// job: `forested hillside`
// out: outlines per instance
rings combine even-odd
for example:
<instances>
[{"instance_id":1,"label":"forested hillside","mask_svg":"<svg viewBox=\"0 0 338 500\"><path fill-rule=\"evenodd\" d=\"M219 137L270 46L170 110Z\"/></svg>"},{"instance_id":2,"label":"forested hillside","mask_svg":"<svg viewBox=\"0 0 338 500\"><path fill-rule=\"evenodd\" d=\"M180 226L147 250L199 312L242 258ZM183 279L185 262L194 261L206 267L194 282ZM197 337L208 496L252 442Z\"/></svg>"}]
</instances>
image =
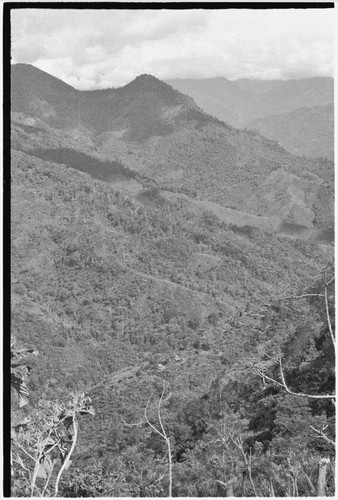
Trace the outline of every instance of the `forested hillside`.
<instances>
[{"instance_id":1,"label":"forested hillside","mask_svg":"<svg viewBox=\"0 0 338 500\"><path fill-rule=\"evenodd\" d=\"M305 155L309 157L322 156L334 160L334 108L333 103L325 106L320 106L301 108L289 113L268 116L254 120L246 125L248 129L255 129L261 134L271 139L278 140L283 147L297 155Z\"/></svg>"},{"instance_id":2,"label":"forested hillside","mask_svg":"<svg viewBox=\"0 0 338 500\"><path fill-rule=\"evenodd\" d=\"M16 339L13 349L13 496L96 496L315 496L320 492L334 497L334 364L333 164L325 159L304 161L257 134L238 131L205 114L192 101L148 74L120 89L81 93L33 67L13 67L11 173L12 332Z\"/></svg>"}]
</instances>

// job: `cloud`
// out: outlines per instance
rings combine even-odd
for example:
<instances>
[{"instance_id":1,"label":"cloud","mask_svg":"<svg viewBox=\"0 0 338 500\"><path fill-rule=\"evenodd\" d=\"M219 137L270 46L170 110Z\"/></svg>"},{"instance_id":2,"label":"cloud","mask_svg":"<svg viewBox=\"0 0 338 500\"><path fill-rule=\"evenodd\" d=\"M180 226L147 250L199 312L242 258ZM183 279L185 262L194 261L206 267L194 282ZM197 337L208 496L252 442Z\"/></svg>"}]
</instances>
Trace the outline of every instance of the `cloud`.
<instances>
[{"instance_id":1,"label":"cloud","mask_svg":"<svg viewBox=\"0 0 338 500\"><path fill-rule=\"evenodd\" d=\"M80 89L114 87L123 85L142 73L150 73L162 79L179 78L201 78L224 76L231 79L242 78L284 78L319 75L333 75L333 35L334 17L331 9L271 9L259 10L237 9L149 10L145 8L138 10L118 10L24 9L12 10L12 61L31 63Z\"/></svg>"}]
</instances>

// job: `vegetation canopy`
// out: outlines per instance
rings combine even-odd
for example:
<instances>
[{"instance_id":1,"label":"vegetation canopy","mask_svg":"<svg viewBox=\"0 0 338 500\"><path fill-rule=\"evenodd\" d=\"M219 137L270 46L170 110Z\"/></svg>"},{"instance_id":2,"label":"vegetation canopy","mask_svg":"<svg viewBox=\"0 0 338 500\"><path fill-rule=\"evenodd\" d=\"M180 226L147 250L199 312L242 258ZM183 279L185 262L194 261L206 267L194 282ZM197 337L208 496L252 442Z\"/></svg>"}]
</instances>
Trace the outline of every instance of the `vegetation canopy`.
<instances>
[{"instance_id":1,"label":"vegetation canopy","mask_svg":"<svg viewBox=\"0 0 338 500\"><path fill-rule=\"evenodd\" d=\"M246 497L335 496L335 288L334 267L333 164L326 158L305 159L287 152L279 144L253 132L236 129L206 114L192 99L150 75L142 75L123 88L82 93L30 65L12 66L11 194L12 314L11 378L12 386L11 483L13 496L111 497Z\"/></svg>"}]
</instances>

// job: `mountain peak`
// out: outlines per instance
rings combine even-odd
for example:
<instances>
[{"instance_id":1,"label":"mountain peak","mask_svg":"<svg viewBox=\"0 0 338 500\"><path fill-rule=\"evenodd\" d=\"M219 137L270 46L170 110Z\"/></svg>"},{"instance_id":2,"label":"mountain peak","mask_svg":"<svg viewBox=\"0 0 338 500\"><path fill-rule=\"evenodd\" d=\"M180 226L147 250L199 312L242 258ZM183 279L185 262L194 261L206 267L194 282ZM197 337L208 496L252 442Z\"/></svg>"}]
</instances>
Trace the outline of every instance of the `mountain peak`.
<instances>
[{"instance_id":1,"label":"mountain peak","mask_svg":"<svg viewBox=\"0 0 338 500\"><path fill-rule=\"evenodd\" d=\"M143 103L147 102L147 106L153 109L157 106L161 108L164 106L170 107L171 106L176 106L184 103L191 107L197 107L191 98L182 94L171 86L159 79L149 74L141 74L132 81L123 87L119 88L118 91L121 97L123 96L137 100L141 99Z\"/></svg>"},{"instance_id":2,"label":"mountain peak","mask_svg":"<svg viewBox=\"0 0 338 500\"><path fill-rule=\"evenodd\" d=\"M163 89L170 90L176 93L176 92L171 86L159 79L152 75L148 74L141 74L132 81L122 88L129 90L134 88L140 90L138 89L145 90L150 90L150 91Z\"/></svg>"},{"instance_id":3,"label":"mountain peak","mask_svg":"<svg viewBox=\"0 0 338 500\"><path fill-rule=\"evenodd\" d=\"M150 81L157 82L161 82L161 80L150 74L146 74L146 73L138 76L133 80L136 81L142 81L152 82Z\"/></svg>"},{"instance_id":4,"label":"mountain peak","mask_svg":"<svg viewBox=\"0 0 338 500\"><path fill-rule=\"evenodd\" d=\"M24 63L16 63L11 66L11 77L12 83L17 81L24 80L26 84L29 82L33 85L40 85L41 83L48 86L52 85L53 87L58 86L58 88L67 91L75 92L76 90L71 86L66 83L59 78L52 75L44 71L33 65Z\"/></svg>"},{"instance_id":5,"label":"mountain peak","mask_svg":"<svg viewBox=\"0 0 338 500\"><path fill-rule=\"evenodd\" d=\"M43 71L31 65L20 64L12 66L12 110L41 118L52 126L64 128L76 126L80 120L86 126L97 131L103 132L115 127L130 131L124 136L134 140L145 140L154 135L168 135L176 128L181 127L188 122L192 122L201 124L216 120L197 107L192 98L182 94L168 84L149 74L142 74L126 85L117 89L89 91L81 92Z\"/></svg>"}]
</instances>

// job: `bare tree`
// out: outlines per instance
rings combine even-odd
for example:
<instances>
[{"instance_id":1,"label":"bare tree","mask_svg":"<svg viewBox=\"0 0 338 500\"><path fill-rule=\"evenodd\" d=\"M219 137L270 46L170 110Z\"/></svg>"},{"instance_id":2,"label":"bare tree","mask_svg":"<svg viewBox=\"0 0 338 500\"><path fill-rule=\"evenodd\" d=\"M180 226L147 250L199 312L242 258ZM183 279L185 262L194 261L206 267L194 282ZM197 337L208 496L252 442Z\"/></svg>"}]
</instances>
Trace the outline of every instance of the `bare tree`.
<instances>
[{"instance_id":1,"label":"bare tree","mask_svg":"<svg viewBox=\"0 0 338 500\"><path fill-rule=\"evenodd\" d=\"M248 455L244 450L243 441L241 435L240 437L233 439L232 440L235 445L240 451L243 457L246 468L247 468L249 480L251 485L254 492L255 497L257 497L257 494L255 486L253 481L252 474L252 462L251 447Z\"/></svg>"},{"instance_id":2,"label":"bare tree","mask_svg":"<svg viewBox=\"0 0 338 500\"><path fill-rule=\"evenodd\" d=\"M285 380L282 363L281 357L279 357L278 360L280 367L280 374L282 382L280 382L268 376L260 369L256 366L256 373L264 380L262 381L268 380L282 387L290 394L294 396L304 397L308 398L317 399L331 399L334 403L336 396L333 394L319 395L315 395L304 393L295 392L290 389L287 384Z\"/></svg>"},{"instance_id":3,"label":"bare tree","mask_svg":"<svg viewBox=\"0 0 338 500\"><path fill-rule=\"evenodd\" d=\"M170 439L167 435L162 422L161 411L161 406L163 398L165 393L166 387L165 381L163 381L163 389L158 403L157 410L157 415L159 423L159 429L154 426L149 420L147 411L152 397L152 394L148 400L146 406L144 410L144 421L136 423L128 423L124 421L122 417L121 418L124 424L128 426L137 426L142 425L145 423L149 425L153 430L163 438L166 443L167 448L168 452L169 476L169 492L168 496L172 498L172 456Z\"/></svg>"},{"instance_id":4,"label":"bare tree","mask_svg":"<svg viewBox=\"0 0 338 500\"><path fill-rule=\"evenodd\" d=\"M304 397L309 399L326 400L330 400L335 406L336 394L311 394L300 392L295 392L290 389L286 381L283 368L281 355L278 359L280 375L280 381L268 376L260 367L256 366L255 369L256 373L262 378L264 385L267 380L283 388L288 394L299 397ZM335 277L333 276L327 280L324 272L324 293L308 293L297 296L284 297L288 299L301 299L311 297L317 297L324 299L326 320L331 339L333 345L334 353L336 348L335 341L335 337L330 316L329 305L328 286L334 281ZM326 496L325 488L326 482L326 473L328 465L331 460L327 457L323 457L318 464L318 475L316 492L318 496ZM321 429L317 429L310 424L310 428L318 436L331 446L335 448L336 444L334 440L331 439L324 433L328 426L327 424Z\"/></svg>"}]
</instances>

